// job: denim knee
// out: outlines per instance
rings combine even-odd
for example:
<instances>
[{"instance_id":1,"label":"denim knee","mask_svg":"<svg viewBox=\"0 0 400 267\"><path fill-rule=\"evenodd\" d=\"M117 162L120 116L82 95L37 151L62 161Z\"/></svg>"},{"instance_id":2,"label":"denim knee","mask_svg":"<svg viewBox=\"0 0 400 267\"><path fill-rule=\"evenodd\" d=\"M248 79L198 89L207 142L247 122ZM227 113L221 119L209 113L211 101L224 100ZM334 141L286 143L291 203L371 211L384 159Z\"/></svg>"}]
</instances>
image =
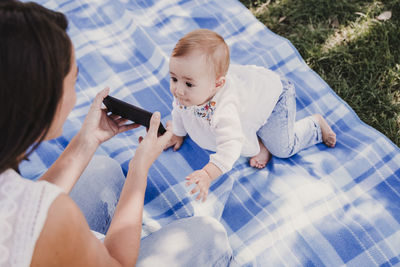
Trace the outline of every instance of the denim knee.
<instances>
[{"instance_id":1,"label":"denim knee","mask_svg":"<svg viewBox=\"0 0 400 267\"><path fill-rule=\"evenodd\" d=\"M95 155L90 162L72 190L70 196L80 208L84 215L91 229L101 233L105 234L108 229L124 183L125 177L118 162L109 157L100 155Z\"/></svg>"},{"instance_id":2,"label":"denim knee","mask_svg":"<svg viewBox=\"0 0 400 267\"><path fill-rule=\"evenodd\" d=\"M274 146L270 148L267 147L267 148L272 155L279 158L288 158L292 156L294 151L294 146L290 147L284 147Z\"/></svg>"},{"instance_id":3,"label":"denim knee","mask_svg":"<svg viewBox=\"0 0 400 267\"><path fill-rule=\"evenodd\" d=\"M114 188L114 192L118 188L122 189L125 179L122 169L119 163L115 160L107 156L103 155L95 155L90 162L76 184L80 183L88 185L95 188L98 183L101 190L100 185L105 186L110 186Z\"/></svg>"},{"instance_id":4,"label":"denim knee","mask_svg":"<svg viewBox=\"0 0 400 267\"><path fill-rule=\"evenodd\" d=\"M122 171L120 164L114 159L108 156L102 155L94 155L87 168L95 167L96 171L100 173L106 173L113 174L118 173Z\"/></svg>"},{"instance_id":5,"label":"denim knee","mask_svg":"<svg viewBox=\"0 0 400 267\"><path fill-rule=\"evenodd\" d=\"M191 219L196 228L198 233L202 233L197 237L199 238L198 242L201 244L205 244L204 249L210 249L214 250L213 256L218 255L218 249L219 251L219 257L214 259L211 266L228 266L232 258L232 250L229 243L226 231L222 224L219 221L212 217L191 217Z\"/></svg>"},{"instance_id":6,"label":"denim knee","mask_svg":"<svg viewBox=\"0 0 400 267\"><path fill-rule=\"evenodd\" d=\"M138 262L136 266L140 267L163 266L229 266L232 258L232 250L229 243L226 231L220 222L211 217L195 217L184 218L174 221L148 236L141 241L141 245Z\"/></svg>"},{"instance_id":7,"label":"denim knee","mask_svg":"<svg viewBox=\"0 0 400 267\"><path fill-rule=\"evenodd\" d=\"M207 242L211 240L215 244L219 243L224 242L227 240L227 234L225 229L221 223L219 221L212 217L206 216L195 216L193 217L187 218L186 220L190 221L190 222L196 230L197 228L197 233L202 233L198 237L202 239L198 241L203 241Z\"/></svg>"}]
</instances>

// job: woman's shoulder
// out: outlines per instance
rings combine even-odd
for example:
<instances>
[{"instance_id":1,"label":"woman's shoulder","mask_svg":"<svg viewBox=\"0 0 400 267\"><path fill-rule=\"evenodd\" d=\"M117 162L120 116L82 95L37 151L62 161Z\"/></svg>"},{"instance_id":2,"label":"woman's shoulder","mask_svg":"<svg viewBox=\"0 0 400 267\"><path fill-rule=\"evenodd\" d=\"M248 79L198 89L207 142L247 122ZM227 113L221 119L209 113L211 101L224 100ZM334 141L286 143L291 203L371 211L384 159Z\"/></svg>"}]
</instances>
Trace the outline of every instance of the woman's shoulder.
<instances>
[{"instance_id":1,"label":"woman's shoulder","mask_svg":"<svg viewBox=\"0 0 400 267\"><path fill-rule=\"evenodd\" d=\"M113 266L120 265L110 255L103 243L92 233L83 214L79 208L69 196L65 194L60 194L55 200L49 209L47 218L42 231L36 243L35 249L32 257L31 266Z\"/></svg>"},{"instance_id":2,"label":"woman's shoulder","mask_svg":"<svg viewBox=\"0 0 400 267\"><path fill-rule=\"evenodd\" d=\"M47 187L51 190L59 191L62 190L58 187L50 183L43 181L37 181L24 178L16 171L12 169L7 169L9 170L6 170L0 174L0 191L2 187L8 187L6 188L12 187L10 192L15 192L12 190L17 190L17 188L21 188L20 189L24 188L28 190L32 188Z\"/></svg>"},{"instance_id":3,"label":"woman's shoulder","mask_svg":"<svg viewBox=\"0 0 400 267\"><path fill-rule=\"evenodd\" d=\"M37 182L25 179L13 170L8 170L0 174L0 231L2 235L0 242L0 250L5 253L0 253L0 261L8 266L114 266L115 261L111 258L103 245L90 230L83 214L71 198L56 186L44 181Z\"/></svg>"},{"instance_id":4,"label":"woman's shoulder","mask_svg":"<svg viewBox=\"0 0 400 267\"><path fill-rule=\"evenodd\" d=\"M46 211L53 201L62 191L62 189L52 184L45 181L35 181L23 178L15 170L9 169L0 174L0 202L4 201L8 203L13 203L17 206L19 210L24 209L30 210L31 209L46 209ZM41 214L36 214L35 218L41 216Z\"/></svg>"},{"instance_id":5,"label":"woman's shoulder","mask_svg":"<svg viewBox=\"0 0 400 267\"><path fill-rule=\"evenodd\" d=\"M19 173L12 169L9 169L0 174L0 202L14 203L18 208L20 210L25 208L29 210L35 207L32 206L38 206L39 208L48 207L57 196L62 192L61 188L47 182L43 181L35 181L27 179L21 177ZM36 218L40 214L36 214Z\"/></svg>"},{"instance_id":6,"label":"woman's shoulder","mask_svg":"<svg viewBox=\"0 0 400 267\"><path fill-rule=\"evenodd\" d=\"M25 266L29 265L30 260L36 239L39 235L47 215L48 208L61 191L58 187L44 182L36 182L22 178L16 171L9 169L0 174L0 206L2 207L0 210L0 231L3 236L0 243L2 250L8 253L0 253L0 262L4 261L13 266Z\"/></svg>"},{"instance_id":7,"label":"woman's shoulder","mask_svg":"<svg viewBox=\"0 0 400 267\"><path fill-rule=\"evenodd\" d=\"M32 265L35 266L49 265L60 266L71 262L72 250L73 250L72 246L78 244L75 242L82 242L81 236L85 236L86 230L90 232L85 226L85 220L79 209L66 194L60 194L52 204L48 211L48 215L44 224L40 235L35 245L35 249L32 258Z\"/></svg>"}]
</instances>

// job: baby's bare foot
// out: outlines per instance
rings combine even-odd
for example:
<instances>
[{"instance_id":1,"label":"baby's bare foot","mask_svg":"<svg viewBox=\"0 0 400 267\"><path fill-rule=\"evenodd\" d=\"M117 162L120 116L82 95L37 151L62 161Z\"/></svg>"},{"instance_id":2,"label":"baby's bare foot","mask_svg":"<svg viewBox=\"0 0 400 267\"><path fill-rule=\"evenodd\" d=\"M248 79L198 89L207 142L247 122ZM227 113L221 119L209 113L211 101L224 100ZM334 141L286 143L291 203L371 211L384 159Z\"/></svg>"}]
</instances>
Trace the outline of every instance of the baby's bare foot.
<instances>
[{"instance_id":1,"label":"baby's bare foot","mask_svg":"<svg viewBox=\"0 0 400 267\"><path fill-rule=\"evenodd\" d=\"M321 129L323 142L329 147L335 147L336 141L336 135L334 132L323 117L319 114L315 114L312 116L318 120Z\"/></svg>"},{"instance_id":2,"label":"baby's bare foot","mask_svg":"<svg viewBox=\"0 0 400 267\"><path fill-rule=\"evenodd\" d=\"M259 154L258 154L254 156L250 159L250 166L260 169L264 168L271 158L271 155L267 148L264 145L259 139L260 150Z\"/></svg>"}]
</instances>

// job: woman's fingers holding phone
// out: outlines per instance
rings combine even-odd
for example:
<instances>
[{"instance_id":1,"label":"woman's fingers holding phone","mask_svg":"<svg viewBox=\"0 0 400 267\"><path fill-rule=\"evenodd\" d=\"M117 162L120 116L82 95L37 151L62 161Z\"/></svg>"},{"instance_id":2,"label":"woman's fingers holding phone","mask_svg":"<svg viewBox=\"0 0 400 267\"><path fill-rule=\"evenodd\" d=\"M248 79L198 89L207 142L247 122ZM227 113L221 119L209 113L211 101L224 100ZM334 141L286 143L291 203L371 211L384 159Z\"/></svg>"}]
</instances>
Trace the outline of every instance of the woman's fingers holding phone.
<instances>
[{"instance_id":1,"label":"woman's fingers holding phone","mask_svg":"<svg viewBox=\"0 0 400 267\"><path fill-rule=\"evenodd\" d=\"M159 112L154 112L150 120L150 123L147 135L152 135L157 136L157 133L161 118L161 116Z\"/></svg>"},{"instance_id":2,"label":"woman's fingers holding phone","mask_svg":"<svg viewBox=\"0 0 400 267\"><path fill-rule=\"evenodd\" d=\"M102 105L103 99L107 97L110 91L110 89L111 88L107 87L105 88L99 92L97 94L91 106L98 109L101 109Z\"/></svg>"},{"instance_id":3,"label":"woman's fingers holding phone","mask_svg":"<svg viewBox=\"0 0 400 267\"><path fill-rule=\"evenodd\" d=\"M145 137L139 137L139 142L140 144L136 150L134 157L131 161L130 166L131 167L135 166L136 167L140 166L148 169L160 154L168 141L171 137L172 133L168 131L162 136L158 136L158 129L160 122L161 116L159 112L155 112L152 116L150 122L149 128L147 133Z\"/></svg>"},{"instance_id":4,"label":"woman's fingers holding phone","mask_svg":"<svg viewBox=\"0 0 400 267\"><path fill-rule=\"evenodd\" d=\"M158 132L159 127L161 119L161 116L159 112L154 112L154 113L151 118L150 123L150 128L148 134L151 132L151 134L157 136L161 143L164 143L163 148L167 144L172 137L172 131L167 130L163 135L160 135Z\"/></svg>"}]
</instances>

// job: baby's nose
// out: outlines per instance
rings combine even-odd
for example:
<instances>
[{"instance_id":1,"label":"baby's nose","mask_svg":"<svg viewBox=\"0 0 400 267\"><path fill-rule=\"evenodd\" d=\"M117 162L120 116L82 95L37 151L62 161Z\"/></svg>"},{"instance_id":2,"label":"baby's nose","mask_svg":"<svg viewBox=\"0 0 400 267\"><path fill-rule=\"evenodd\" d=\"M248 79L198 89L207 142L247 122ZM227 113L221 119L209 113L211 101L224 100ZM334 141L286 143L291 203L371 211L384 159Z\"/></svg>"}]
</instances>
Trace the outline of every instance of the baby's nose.
<instances>
[{"instance_id":1,"label":"baby's nose","mask_svg":"<svg viewBox=\"0 0 400 267\"><path fill-rule=\"evenodd\" d=\"M184 88L183 90L182 86L177 85L176 88L176 94L182 96L184 95Z\"/></svg>"}]
</instances>

